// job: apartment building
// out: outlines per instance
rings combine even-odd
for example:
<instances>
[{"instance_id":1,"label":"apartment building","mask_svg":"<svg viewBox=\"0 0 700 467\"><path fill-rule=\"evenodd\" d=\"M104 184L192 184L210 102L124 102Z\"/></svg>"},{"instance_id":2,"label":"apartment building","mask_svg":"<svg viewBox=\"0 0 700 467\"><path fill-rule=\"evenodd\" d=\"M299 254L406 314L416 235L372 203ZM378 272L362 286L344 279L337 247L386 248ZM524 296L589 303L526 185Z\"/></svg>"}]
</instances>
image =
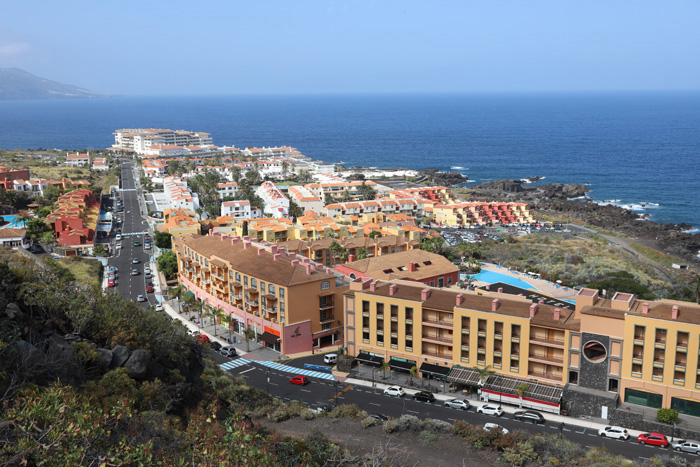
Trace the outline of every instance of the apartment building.
<instances>
[{"instance_id":1,"label":"apartment building","mask_svg":"<svg viewBox=\"0 0 700 467\"><path fill-rule=\"evenodd\" d=\"M115 141L111 149L117 151L130 151L139 154L147 154L147 149L155 145L184 147L191 146L210 146L214 144L209 133L180 130L156 129L149 128L145 129L122 129L114 131Z\"/></svg>"},{"instance_id":2,"label":"apartment building","mask_svg":"<svg viewBox=\"0 0 700 467\"><path fill-rule=\"evenodd\" d=\"M195 193L191 193L188 187L186 179L173 176L163 178L163 184L165 197L167 198L172 209L185 209L193 211L199 208L199 204L198 195Z\"/></svg>"},{"instance_id":3,"label":"apartment building","mask_svg":"<svg viewBox=\"0 0 700 467\"><path fill-rule=\"evenodd\" d=\"M297 186L290 186L288 190L288 197L292 200L305 211L309 210L317 213L321 213L324 207L324 202L320 199L304 186L299 185Z\"/></svg>"},{"instance_id":4,"label":"apartment building","mask_svg":"<svg viewBox=\"0 0 700 467\"><path fill-rule=\"evenodd\" d=\"M217 183L217 192L220 200L228 197L232 198L237 194L238 190L238 184L235 182L226 182L224 183Z\"/></svg>"},{"instance_id":5,"label":"apartment building","mask_svg":"<svg viewBox=\"0 0 700 467\"><path fill-rule=\"evenodd\" d=\"M398 199L407 198L422 199L431 201L431 204L451 204L457 201L456 200L448 187L440 186L434 186L430 187L410 188L405 188L394 190L389 194L389 197Z\"/></svg>"},{"instance_id":6,"label":"apartment building","mask_svg":"<svg viewBox=\"0 0 700 467\"><path fill-rule=\"evenodd\" d=\"M96 200L91 190L80 189L72 191L60 196L55 204L56 208L46 218L46 222L50 224L55 232L56 240L58 245L81 249L93 248L94 244L100 208L100 202Z\"/></svg>"},{"instance_id":7,"label":"apartment building","mask_svg":"<svg viewBox=\"0 0 700 467\"><path fill-rule=\"evenodd\" d=\"M66 159L66 165L74 167L83 167L90 164L89 153L77 153L73 154L67 154Z\"/></svg>"},{"instance_id":8,"label":"apartment building","mask_svg":"<svg viewBox=\"0 0 700 467\"><path fill-rule=\"evenodd\" d=\"M426 199L402 198L400 199L380 199L365 201L345 202L329 204L325 206L325 214L330 217L348 216L357 216L374 215L380 213L385 215L402 214L416 218L422 217L431 211L434 203Z\"/></svg>"},{"instance_id":9,"label":"apartment building","mask_svg":"<svg viewBox=\"0 0 700 467\"><path fill-rule=\"evenodd\" d=\"M11 189L16 191L20 191L32 197L39 196L44 196L44 192L50 185L50 180L44 179L30 179L28 180L16 179L9 183Z\"/></svg>"},{"instance_id":10,"label":"apartment building","mask_svg":"<svg viewBox=\"0 0 700 467\"><path fill-rule=\"evenodd\" d=\"M362 278L370 278L376 280L388 280L399 279L418 282L434 287L448 287L457 283L459 279L459 268L443 256L416 248L391 254L376 256L356 261L353 255L346 263L335 266L335 270L353 279Z\"/></svg>"},{"instance_id":11,"label":"apartment building","mask_svg":"<svg viewBox=\"0 0 700 467\"><path fill-rule=\"evenodd\" d=\"M176 237L188 234L201 234L201 225L195 218L196 214L192 211L184 209L169 209L164 212L164 224L160 227L161 231L167 232Z\"/></svg>"},{"instance_id":12,"label":"apartment building","mask_svg":"<svg viewBox=\"0 0 700 467\"><path fill-rule=\"evenodd\" d=\"M95 158L93 161L92 166L92 170L96 170L100 171L109 170L109 164L106 158Z\"/></svg>"},{"instance_id":13,"label":"apartment building","mask_svg":"<svg viewBox=\"0 0 700 467\"><path fill-rule=\"evenodd\" d=\"M222 321L237 333L249 328L255 331L256 337L282 354L287 355L326 347L335 348L343 343L342 293L347 289L342 277L332 274L330 270L275 246L265 247L254 245L247 237L229 236L211 232L210 236L188 235L174 239L174 250L177 256L179 282L203 302L222 310Z\"/></svg>"},{"instance_id":14,"label":"apartment building","mask_svg":"<svg viewBox=\"0 0 700 467\"><path fill-rule=\"evenodd\" d=\"M163 177L166 173L166 169L167 165L165 161L160 160L156 159L151 160L146 158L143 162L143 171L145 176L150 179Z\"/></svg>"},{"instance_id":15,"label":"apartment building","mask_svg":"<svg viewBox=\"0 0 700 467\"><path fill-rule=\"evenodd\" d=\"M265 204L263 210L263 212L270 215L274 218L286 218L289 214L289 200L273 182L265 181L256 189L256 195L263 199Z\"/></svg>"},{"instance_id":16,"label":"apartment building","mask_svg":"<svg viewBox=\"0 0 700 467\"><path fill-rule=\"evenodd\" d=\"M221 204L221 212L222 216L231 217L234 222L240 221L246 219L260 218L262 214L259 208L252 206L249 200L234 200L230 201L226 201Z\"/></svg>"},{"instance_id":17,"label":"apartment building","mask_svg":"<svg viewBox=\"0 0 700 467\"><path fill-rule=\"evenodd\" d=\"M339 182L317 183L310 183L303 186L325 203L326 195L328 195L333 199L338 201L347 196L353 201L362 200L363 198L360 187L364 184L376 190L378 185L372 181L354 181L352 182Z\"/></svg>"},{"instance_id":18,"label":"apartment building","mask_svg":"<svg viewBox=\"0 0 700 467\"><path fill-rule=\"evenodd\" d=\"M522 224L534 222L534 218L530 213L528 204L522 203L507 203L466 202L462 203L444 205L438 204L433 206L434 221L443 226L455 227L466 226L480 226L517 223Z\"/></svg>"}]
</instances>

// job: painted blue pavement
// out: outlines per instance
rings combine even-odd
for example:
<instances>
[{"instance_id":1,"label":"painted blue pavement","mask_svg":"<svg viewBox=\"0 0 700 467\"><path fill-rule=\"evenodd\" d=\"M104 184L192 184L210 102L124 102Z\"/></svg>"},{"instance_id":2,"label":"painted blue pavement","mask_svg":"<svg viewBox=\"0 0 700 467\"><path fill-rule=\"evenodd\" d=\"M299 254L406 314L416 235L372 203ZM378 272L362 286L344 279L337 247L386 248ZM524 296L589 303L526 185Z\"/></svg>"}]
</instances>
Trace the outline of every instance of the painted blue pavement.
<instances>
[{"instance_id":1,"label":"painted blue pavement","mask_svg":"<svg viewBox=\"0 0 700 467\"><path fill-rule=\"evenodd\" d=\"M253 360L244 358L240 358L220 365L221 368L226 371L235 368L252 363L256 363L283 372L326 380L335 381L335 379L332 375L318 371L306 370L270 361Z\"/></svg>"}]
</instances>

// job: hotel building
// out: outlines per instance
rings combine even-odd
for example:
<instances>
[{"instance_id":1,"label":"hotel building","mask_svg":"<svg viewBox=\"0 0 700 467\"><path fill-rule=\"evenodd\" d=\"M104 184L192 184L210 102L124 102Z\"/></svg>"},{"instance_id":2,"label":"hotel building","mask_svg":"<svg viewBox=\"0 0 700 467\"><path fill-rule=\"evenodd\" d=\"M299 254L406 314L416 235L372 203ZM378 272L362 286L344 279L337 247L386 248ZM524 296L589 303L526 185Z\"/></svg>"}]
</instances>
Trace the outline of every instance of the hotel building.
<instances>
[{"instance_id":1,"label":"hotel building","mask_svg":"<svg viewBox=\"0 0 700 467\"><path fill-rule=\"evenodd\" d=\"M343 343L342 306L341 295L347 289L342 276L333 274L330 270L273 245L268 247L253 244L247 237L229 236L215 233L209 236L187 235L174 239L174 250L177 256L179 282L200 300L212 306L222 308L223 320L233 331L240 332L247 328L254 329L256 334L267 346L287 355L324 347L336 348Z\"/></svg>"},{"instance_id":2,"label":"hotel building","mask_svg":"<svg viewBox=\"0 0 700 467\"><path fill-rule=\"evenodd\" d=\"M453 227L466 226L479 226L500 224L521 223L530 223L534 222L534 218L530 213L528 205L524 203L497 203L475 202L465 202L461 203L444 205L440 204L433 206L434 221L440 225Z\"/></svg>"},{"instance_id":3,"label":"hotel building","mask_svg":"<svg viewBox=\"0 0 700 467\"><path fill-rule=\"evenodd\" d=\"M157 129L150 128L146 129L122 129L114 131L115 141L111 149L118 151L132 151L138 154L146 154L148 148L155 145L184 147L191 146L210 146L214 143L209 133L180 130L175 131L166 129Z\"/></svg>"}]
</instances>

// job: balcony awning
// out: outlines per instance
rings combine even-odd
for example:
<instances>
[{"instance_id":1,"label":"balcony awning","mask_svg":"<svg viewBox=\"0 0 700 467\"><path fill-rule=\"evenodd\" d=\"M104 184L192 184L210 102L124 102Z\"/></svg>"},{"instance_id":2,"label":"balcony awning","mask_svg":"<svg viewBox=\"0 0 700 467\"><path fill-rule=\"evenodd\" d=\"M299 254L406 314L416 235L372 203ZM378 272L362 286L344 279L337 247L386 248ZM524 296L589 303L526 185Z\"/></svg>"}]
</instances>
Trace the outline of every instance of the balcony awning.
<instances>
[{"instance_id":1,"label":"balcony awning","mask_svg":"<svg viewBox=\"0 0 700 467\"><path fill-rule=\"evenodd\" d=\"M268 344L273 345L277 344L279 340L279 337L269 332L265 331L261 336L261 338L264 342Z\"/></svg>"},{"instance_id":2,"label":"balcony awning","mask_svg":"<svg viewBox=\"0 0 700 467\"><path fill-rule=\"evenodd\" d=\"M528 386L527 390L523 392L523 397L539 401L560 404L563 392L563 388L559 387L546 385L498 375L491 375L484 385L484 389L489 389L495 391L518 396L518 391L515 387L522 384L526 384Z\"/></svg>"},{"instance_id":3,"label":"balcony awning","mask_svg":"<svg viewBox=\"0 0 700 467\"><path fill-rule=\"evenodd\" d=\"M329 291L324 291L318 294L319 297L321 297L333 295L336 293L334 290L327 290Z\"/></svg>"},{"instance_id":4,"label":"balcony awning","mask_svg":"<svg viewBox=\"0 0 700 467\"><path fill-rule=\"evenodd\" d=\"M441 366L428 363L422 363L421 368L420 366L420 371L425 374L426 373L430 374L435 377L440 378L446 378L450 372L451 368L446 366Z\"/></svg>"},{"instance_id":5,"label":"balcony awning","mask_svg":"<svg viewBox=\"0 0 700 467\"><path fill-rule=\"evenodd\" d=\"M447 376L447 381L469 386L477 386L479 383L481 378L479 372L473 369L454 366Z\"/></svg>"},{"instance_id":6,"label":"balcony awning","mask_svg":"<svg viewBox=\"0 0 700 467\"><path fill-rule=\"evenodd\" d=\"M384 360L383 358L378 356L372 355L365 351L360 351L356 358L359 361L363 363L375 366L380 366Z\"/></svg>"},{"instance_id":7,"label":"balcony awning","mask_svg":"<svg viewBox=\"0 0 700 467\"><path fill-rule=\"evenodd\" d=\"M393 359L393 358L389 360L389 365L391 369L395 369L402 370L410 372L411 368L416 367L416 362L411 360L404 360L406 359L401 360Z\"/></svg>"}]
</instances>

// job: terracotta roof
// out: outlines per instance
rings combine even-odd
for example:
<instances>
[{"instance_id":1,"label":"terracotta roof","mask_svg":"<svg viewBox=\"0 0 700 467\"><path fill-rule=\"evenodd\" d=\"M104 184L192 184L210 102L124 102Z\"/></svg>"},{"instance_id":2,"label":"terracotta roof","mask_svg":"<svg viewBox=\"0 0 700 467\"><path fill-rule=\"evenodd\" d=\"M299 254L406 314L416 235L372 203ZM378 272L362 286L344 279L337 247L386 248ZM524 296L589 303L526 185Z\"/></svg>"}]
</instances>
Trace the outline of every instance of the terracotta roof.
<instances>
[{"instance_id":1,"label":"terracotta roof","mask_svg":"<svg viewBox=\"0 0 700 467\"><path fill-rule=\"evenodd\" d=\"M0 238L18 238L23 237L25 236L26 230L22 229L6 228L2 229L0 229Z\"/></svg>"},{"instance_id":2,"label":"terracotta roof","mask_svg":"<svg viewBox=\"0 0 700 467\"><path fill-rule=\"evenodd\" d=\"M344 268L351 269L361 273L366 274L374 279L399 279L403 278L417 280L444 274L451 274L456 272L460 269L441 255L417 249L377 256L343 264ZM415 264L415 271L410 271L410 263Z\"/></svg>"}]
</instances>

